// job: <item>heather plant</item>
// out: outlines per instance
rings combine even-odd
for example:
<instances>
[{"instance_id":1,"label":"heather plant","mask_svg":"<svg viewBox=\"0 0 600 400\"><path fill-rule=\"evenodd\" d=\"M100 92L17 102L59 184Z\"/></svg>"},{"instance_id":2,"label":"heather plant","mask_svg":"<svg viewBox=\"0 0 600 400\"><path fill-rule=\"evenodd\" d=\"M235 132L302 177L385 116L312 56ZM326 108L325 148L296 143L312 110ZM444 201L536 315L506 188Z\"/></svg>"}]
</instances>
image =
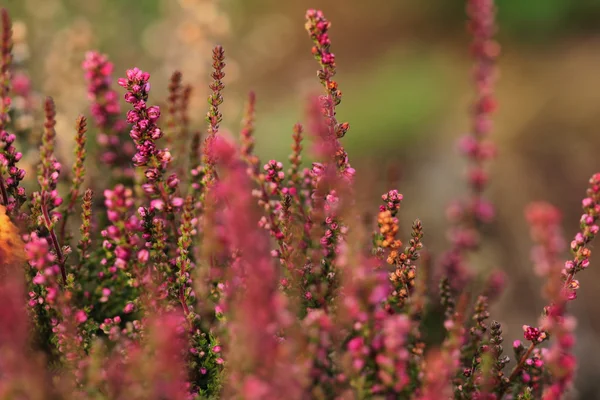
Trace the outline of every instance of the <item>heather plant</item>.
<instances>
[{"instance_id":1,"label":"heather plant","mask_svg":"<svg viewBox=\"0 0 600 400\"><path fill-rule=\"evenodd\" d=\"M468 0L467 5L475 66L472 76L477 95L471 111L471 134L460 140L460 148L469 163L466 196L449 207L451 223L449 249L437 259L425 251L427 228L416 218L407 240L401 237L398 217L404 196L393 188L385 193L373 222L358 219L354 170L341 141L351 127L336 116L343 97L335 78L337 65L329 34L331 24L320 10L306 12L306 24L324 93L307 100L306 124L296 124L291 131L292 152L288 169L276 159L262 163L254 151L256 94L249 94L238 145L221 133L227 57L221 45L214 48L205 130L189 126L191 87L180 72L173 73L165 101L152 99L150 75L139 68L128 69L115 83L113 65L106 56L92 50L82 62L82 79L87 80L91 119L81 115L74 124L74 163L70 172L56 156L56 108L51 97L44 101L36 190L27 194L23 183L31 179L19 165L28 131L19 122L30 109L15 107L14 100L30 93L28 80L20 65L13 63L11 22L6 10L2 11L0 106L0 399L199 399L208 398L261 399L446 399L560 399L569 394L577 364L573 352L575 322L566 305L577 297L578 274L590 266L590 241L599 233L600 173L591 176L584 200L580 229L570 244L571 256L565 261L560 211L546 203L532 203L525 212L533 244L531 260L536 273L547 281L542 292L547 303L537 324L523 325L523 338L512 341L512 351L505 350L502 326L490 317L490 306L500 295L504 278L495 272L481 285L469 258L484 239L482 225L494 219L493 207L483 196L488 183L487 166L495 151L489 136L494 108L495 61L499 53L492 0ZM426 340L427 321L438 312L441 341ZM86 177L90 157L104 164L102 176ZM308 137L315 162L307 167L302 161ZM431 290L430 280L439 278L439 290ZM87 150L91 137L98 144Z\"/></svg>"}]
</instances>

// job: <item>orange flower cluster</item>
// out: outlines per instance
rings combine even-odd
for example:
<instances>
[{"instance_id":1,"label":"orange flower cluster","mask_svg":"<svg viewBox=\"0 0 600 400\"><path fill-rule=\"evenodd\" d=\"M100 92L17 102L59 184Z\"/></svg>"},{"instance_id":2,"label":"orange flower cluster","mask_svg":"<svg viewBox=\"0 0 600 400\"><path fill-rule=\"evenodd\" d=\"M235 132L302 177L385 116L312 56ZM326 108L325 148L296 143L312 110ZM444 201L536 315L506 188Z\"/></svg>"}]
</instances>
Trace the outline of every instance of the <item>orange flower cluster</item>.
<instances>
[{"instance_id":1,"label":"orange flower cluster","mask_svg":"<svg viewBox=\"0 0 600 400\"><path fill-rule=\"evenodd\" d=\"M397 218L393 217L389 210L385 210L380 212L378 216L378 224L380 228L380 232L383 237L380 247L392 249L387 260L388 264L394 264L394 261L397 256L397 250L403 243L395 237L398 231L398 222Z\"/></svg>"},{"instance_id":2,"label":"orange flower cluster","mask_svg":"<svg viewBox=\"0 0 600 400\"><path fill-rule=\"evenodd\" d=\"M379 211L378 218L379 232L382 236L379 245L382 249L390 249L386 260L387 264L395 267L394 271L390 273L389 278L393 284L394 290L392 294L393 302L402 307L410 294L415 284L416 272L414 262L418 257L418 252L422 247L421 241L422 235L422 226L419 220L415 221L412 227L413 231L409 246L403 250L399 250L403 243L396 236L398 232L398 219L394 216L390 210Z\"/></svg>"},{"instance_id":3,"label":"orange flower cluster","mask_svg":"<svg viewBox=\"0 0 600 400\"><path fill-rule=\"evenodd\" d=\"M0 267L4 267L21 262L24 258L23 244L19 236L17 228L13 225L5 211L5 207L0 205Z\"/></svg>"}]
</instances>

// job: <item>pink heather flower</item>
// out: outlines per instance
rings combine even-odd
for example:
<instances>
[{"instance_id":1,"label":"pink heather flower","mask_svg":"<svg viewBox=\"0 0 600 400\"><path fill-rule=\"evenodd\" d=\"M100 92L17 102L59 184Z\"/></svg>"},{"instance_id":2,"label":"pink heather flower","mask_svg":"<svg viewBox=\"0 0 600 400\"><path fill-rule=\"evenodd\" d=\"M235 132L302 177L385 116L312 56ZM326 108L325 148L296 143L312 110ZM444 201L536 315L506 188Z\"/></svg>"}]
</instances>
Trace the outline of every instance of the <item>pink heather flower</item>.
<instances>
[{"instance_id":1,"label":"pink heather flower","mask_svg":"<svg viewBox=\"0 0 600 400\"><path fill-rule=\"evenodd\" d=\"M139 251L137 257L139 262L144 263L148 262L149 258L149 251L145 249L143 249Z\"/></svg>"},{"instance_id":2,"label":"pink heather flower","mask_svg":"<svg viewBox=\"0 0 600 400\"><path fill-rule=\"evenodd\" d=\"M80 324L81 324L87 321L87 317L86 313L82 310L78 310L75 315L76 321Z\"/></svg>"},{"instance_id":3,"label":"pink heather flower","mask_svg":"<svg viewBox=\"0 0 600 400\"><path fill-rule=\"evenodd\" d=\"M25 73L19 72L14 74L12 78L12 86L13 90L16 95L24 97L28 95L31 90L31 80Z\"/></svg>"},{"instance_id":4,"label":"pink heather flower","mask_svg":"<svg viewBox=\"0 0 600 400\"><path fill-rule=\"evenodd\" d=\"M364 339L361 337L355 337L348 342L347 347L350 352L355 353L359 353L362 348L363 348L364 344Z\"/></svg>"},{"instance_id":5,"label":"pink heather flower","mask_svg":"<svg viewBox=\"0 0 600 400\"><path fill-rule=\"evenodd\" d=\"M403 195L396 190L390 190L387 194L382 195L382 199L385 204L385 209L389 210L392 214L392 217L396 215L400 207L401 202L403 199Z\"/></svg>"},{"instance_id":6,"label":"pink heather flower","mask_svg":"<svg viewBox=\"0 0 600 400\"><path fill-rule=\"evenodd\" d=\"M103 162L115 167L112 172L119 176L131 177L133 173L128 161L133 155L133 146L123 142L123 135L126 130L126 125L119 119L121 112L117 93L112 87L113 64L108 60L106 56L94 51L87 53L82 65L88 85L88 96L91 100L90 111L100 131L97 136L98 143L103 149L100 158Z\"/></svg>"},{"instance_id":7,"label":"pink heather flower","mask_svg":"<svg viewBox=\"0 0 600 400\"><path fill-rule=\"evenodd\" d=\"M111 294L111 290L107 288L103 288L101 291L102 296L99 301L105 303L103 302L107 302L109 297Z\"/></svg>"},{"instance_id":8,"label":"pink heather flower","mask_svg":"<svg viewBox=\"0 0 600 400\"><path fill-rule=\"evenodd\" d=\"M165 205L164 201L160 199L155 199L150 202L150 206L152 209L159 210L159 211L164 209L164 205Z\"/></svg>"},{"instance_id":9,"label":"pink heather flower","mask_svg":"<svg viewBox=\"0 0 600 400\"><path fill-rule=\"evenodd\" d=\"M534 343L539 343L547 339L547 334L539 329L527 325L523 325L524 335L525 339Z\"/></svg>"},{"instance_id":10,"label":"pink heather flower","mask_svg":"<svg viewBox=\"0 0 600 400\"><path fill-rule=\"evenodd\" d=\"M475 204L474 214L479 220L486 223L490 223L494 220L495 212L494 207L491 202L481 199Z\"/></svg>"},{"instance_id":11,"label":"pink heather flower","mask_svg":"<svg viewBox=\"0 0 600 400\"><path fill-rule=\"evenodd\" d=\"M180 197L174 197L171 201L172 206L176 208L181 208L184 204L184 199Z\"/></svg>"},{"instance_id":12,"label":"pink heather flower","mask_svg":"<svg viewBox=\"0 0 600 400\"><path fill-rule=\"evenodd\" d=\"M140 70L136 67L127 71L127 79L121 77L118 81L118 84L128 90L125 96L127 102L132 104L133 108L127 112L127 122L133 125L130 132L130 136L134 141L137 151L133 158L133 160L136 166L147 166L151 158L157 158L159 154L159 150L156 146L155 141L162 136L162 134L156 123L160 116L160 110L158 106L147 106L148 93L150 89L149 80L149 74Z\"/></svg>"}]
</instances>

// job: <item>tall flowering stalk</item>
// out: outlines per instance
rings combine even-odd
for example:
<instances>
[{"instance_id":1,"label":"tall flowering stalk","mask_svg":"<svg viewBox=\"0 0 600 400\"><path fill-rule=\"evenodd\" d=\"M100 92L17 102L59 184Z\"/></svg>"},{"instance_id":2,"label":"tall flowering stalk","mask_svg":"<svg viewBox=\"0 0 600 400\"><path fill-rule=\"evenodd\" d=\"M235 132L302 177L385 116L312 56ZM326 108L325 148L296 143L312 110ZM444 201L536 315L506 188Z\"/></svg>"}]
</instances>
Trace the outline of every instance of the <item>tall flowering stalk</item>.
<instances>
[{"instance_id":1,"label":"tall flowering stalk","mask_svg":"<svg viewBox=\"0 0 600 400\"><path fill-rule=\"evenodd\" d=\"M241 155L249 165L249 173L253 175L258 174L259 162L258 157L254 154L255 140L253 136L255 119L256 95L254 92L249 92L248 97L240 134L241 142L241 147L240 151Z\"/></svg>"},{"instance_id":2,"label":"tall flowering stalk","mask_svg":"<svg viewBox=\"0 0 600 400\"><path fill-rule=\"evenodd\" d=\"M24 219L23 214L18 214L18 212L27 199L24 188L20 184L25 177L25 171L16 165L22 157L22 153L17 151L15 145L16 137L14 134L10 134L3 129L0 133L0 187L3 204L7 207L8 212L19 217L19 219Z\"/></svg>"},{"instance_id":3,"label":"tall flowering stalk","mask_svg":"<svg viewBox=\"0 0 600 400\"><path fill-rule=\"evenodd\" d=\"M576 342L572 333L575 323L574 318L566 313L567 294L562 286L562 281L560 272L561 268L559 256L565 245L560 226L561 218L560 212L551 205L544 203L532 203L525 212L531 227L531 238L538 243L532 254L532 259L536 266L536 272L548 278L544 290L545 297L553 304L546 308L546 315L542 317L540 323L541 329L549 333L553 343L543 357L555 381L543 391L542 398L546 400L560 399L566 391L573 378L576 360L571 350Z\"/></svg>"},{"instance_id":4,"label":"tall flowering stalk","mask_svg":"<svg viewBox=\"0 0 600 400\"><path fill-rule=\"evenodd\" d=\"M332 141L335 151L335 158L337 166L340 172L350 180L356 171L349 165L347 154L339 142L338 139L344 136L349 128L349 123L338 123L336 116L336 108L341 102L342 93L338 88L338 83L332 79L336 73L335 55L330 50L331 42L328 32L332 24L327 20L322 12L318 10L311 9L307 11L305 27L314 44L312 52L321 67L318 73L318 78L326 89L327 95L320 97L321 112L325 118L324 122L327 127L327 131L321 134L328 136L325 140Z\"/></svg>"},{"instance_id":5,"label":"tall flowering stalk","mask_svg":"<svg viewBox=\"0 0 600 400\"><path fill-rule=\"evenodd\" d=\"M164 134L157 124L160 117L160 108L156 106L148 106L147 102L150 89L149 74L136 68L127 71L127 77L118 79L118 84L127 89L125 100L132 105L133 109L127 112L127 122L133 125L130 134L136 146L136 153L133 157L134 166L146 168L144 172L146 182L143 186L144 192L154 198L151 203L151 207L163 211L173 226L173 233L176 234L173 220L174 216L173 211L180 209L183 205L183 198L175 196L179 181L177 174L166 176L172 159L169 149L161 149L157 146L157 142Z\"/></svg>"},{"instance_id":6,"label":"tall flowering stalk","mask_svg":"<svg viewBox=\"0 0 600 400\"><path fill-rule=\"evenodd\" d=\"M302 152L303 148L302 144L303 136L303 125L298 123L294 125L292 138L293 140L292 149L292 153L289 157L290 164L290 168L288 172L288 184L295 189L299 187L301 178L300 176L302 159ZM297 195L300 193L295 193L293 194Z\"/></svg>"},{"instance_id":7,"label":"tall flowering stalk","mask_svg":"<svg viewBox=\"0 0 600 400\"><path fill-rule=\"evenodd\" d=\"M224 49L220 46L213 47L213 70L211 74L212 80L209 86L212 92L208 97L209 109L206 116L206 121L208 124L208 129L207 136L204 143L204 152L203 159L205 172L204 173L204 185L209 187L215 179L215 161L213 157L211 149L212 143L214 141L219 130L219 126L222 121L222 114L219 107L223 102L222 92L224 88L224 84L222 80L225 76L224 68L225 64Z\"/></svg>"},{"instance_id":8,"label":"tall flowering stalk","mask_svg":"<svg viewBox=\"0 0 600 400\"><path fill-rule=\"evenodd\" d=\"M91 243L90 233L91 227L92 199L93 192L89 189L87 189L84 194L82 200L82 211L81 218L82 222L80 232L81 237L79 242L80 258L80 266L89 256L87 253L90 247Z\"/></svg>"},{"instance_id":9,"label":"tall flowering stalk","mask_svg":"<svg viewBox=\"0 0 600 400\"><path fill-rule=\"evenodd\" d=\"M85 147L86 143L87 121L84 116L79 116L76 122L76 134L75 141L76 145L75 152L75 162L72 171L72 183L69 197L69 201L63 214L59 231L60 233L59 237L63 241L65 241L65 230L67 219L74 211L75 204L79 197L80 192L80 188L83 182L85 175L85 169L84 164L86 156L86 151Z\"/></svg>"},{"instance_id":10,"label":"tall flowering stalk","mask_svg":"<svg viewBox=\"0 0 600 400\"><path fill-rule=\"evenodd\" d=\"M82 65L88 85L88 96L91 100L90 111L96 125L99 130L96 139L102 150L100 160L113 168L114 173L130 180L133 176L133 171L129 162L134 153L134 148L126 138L126 123L121 118L121 109L117 92L113 88L113 64L108 60L107 56L95 51L87 52Z\"/></svg>"},{"instance_id":11,"label":"tall flowering stalk","mask_svg":"<svg viewBox=\"0 0 600 400\"><path fill-rule=\"evenodd\" d=\"M453 277L453 286L459 290L465 285L470 273L466 265L466 257L468 253L477 249L481 240L481 226L492 221L494 214L493 206L482 196L488 182L487 162L495 155L495 145L487 138L492 129L492 115L495 110L494 85L496 80L495 61L499 54L499 46L493 39L496 32L494 0L467 0L467 13L470 19L468 29L472 36L471 52L475 61L473 76L476 93L476 97L471 110L471 126L469 134L459 140L459 149L468 161L467 180L469 188L469 197L456 202L448 208L448 214L453 225L448 234L451 241L452 248L443 256L442 265L445 273Z\"/></svg>"},{"instance_id":12,"label":"tall flowering stalk","mask_svg":"<svg viewBox=\"0 0 600 400\"><path fill-rule=\"evenodd\" d=\"M185 203L182 218L181 228L180 226L181 235L178 240L178 248L179 254L176 260L176 265L179 270L179 275L177 279L179 287L179 299L183 308L186 317L190 312L188 306L188 300L191 290L188 286L190 282L190 269L191 263L189 257L189 248L191 247L193 232L192 220L193 216L192 200L191 196L187 196Z\"/></svg>"},{"instance_id":13,"label":"tall flowering stalk","mask_svg":"<svg viewBox=\"0 0 600 400\"><path fill-rule=\"evenodd\" d=\"M17 151L14 145L16 139L15 135L7 131L8 123L10 119L9 112L11 105L11 99L9 96L11 87L12 41L12 25L10 17L6 10L2 9L0 15L2 26L0 49L0 199L3 205L7 208L7 212L23 219L24 215L16 215L21 206L26 200L25 192L24 188L20 186L20 182L24 179L25 171L17 166L18 161L22 158L22 153Z\"/></svg>"},{"instance_id":14,"label":"tall flowering stalk","mask_svg":"<svg viewBox=\"0 0 600 400\"><path fill-rule=\"evenodd\" d=\"M167 129L168 131L166 135L167 143L169 147L173 147L174 140L177 136L177 126L178 128L177 120L181 99L181 93L182 89L181 85L182 79L182 73L176 70L171 76L168 89L169 93L167 100Z\"/></svg>"},{"instance_id":15,"label":"tall flowering stalk","mask_svg":"<svg viewBox=\"0 0 600 400\"><path fill-rule=\"evenodd\" d=\"M489 216L488 212L489 205L482 199L481 194L486 186L487 180L487 174L484 168L486 162L494 155L494 146L487 138L492 128L491 118L496 108L496 101L494 95L494 86L496 79L495 63L499 53L499 46L493 39L496 32L494 0L470 0L467 5L467 13L470 17L469 30L473 38L471 49L475 62L473 76L476 92L476 99L471 110L472 118L471 135L462 139L461 146L470 163L468 174L468 179L472 194L470 212L473 219L479 223L486 222Z\"/></svg>"},{"instance_id":16,"label":"tall flowering stalk","mask_svg":"<svg viewBox=\"0 0 600 400\"><path fill-rule=\"evenodd\" d=\"M223 48L220 46L214 46L212 54L213 62L211 76L212 80L209 86L211 93L208 98L209 109L206 115L207 129L207 135L202 146L201 156L199 156L198 151L200 147L200 141L202 136L200 132L196 133L192 142L190 181L190 187L193 194L196 199L197 208L201 208L207 192L210 187L216 181L215 161L213 157L211 149L212 143L217 136L219 125L222 121L222 115L218 107L223 103L223 97L221 93L224 88L224 84L222 80L225 76L225 57Z\"/></svg>"},{"instance_id":17,"label":"tall flowering stalk","mask_svg":"<svg viewBox=\"0 0 600 400\"><path fill-rule=\"evenodd\" d=\"M551 286L549 296L553 302L546 306L543 313L547 325L556 329L559 335L559 340L564 337L565 341L559 345L564 346L563 351L568 351L573 344L566 342L571 340L570 329L564 325L563 313L567 303L577 297L576 292L580 285L575 275L589 267L591 252L588 245L600 230L597 222L600 217L600 174L596 173L590 178L586 196L582 202L583 214L580 220L580 230L570 244L572 259L566 261L560 273L560 283L557 290ZM524 325L524 338L531 343L513 370L510 376L511 381L517 378L536 349L536 346L548 339L548 333L542 329ZM566 384L572 375L572 361L567 354L563 360L567 360L563 366L558 369L561 382L555 387L547 392L547 396L556 396L566 389ZM561 363L555 357L554 362ZM554 350L560 353L560 349Z\"/></svg>"},{"instance_id":18,"label":"tall flowering stalk","mask_svg":"<svg viewBox=\"0 0 600 400\"><path fill-rule=\"evenodd\" d=\"M319 238L317 243L307 243L309 251L308 259L300 280L300 291L307 308L327 308L335 295L339 280L335 264L339 246L347 230L346 226L340 217L344 203L343 196L350 188L355 172L348 160L348 156L339 139L344 136L350 126L346 123L338 123L336 116L336 107L340 104L342 94L333 78L336 72L335 55L330 51L331 42L328 31L331 25L322 12L315 10L307 10L305 27L314 44L312 52L321 68L317 74L327 93L310 102L308 111L309 129L315 140L315 151L321 161L314 164L307 174L308 210L304 212L301 198L296 198L305 221L305 232L308 237ZM301 138L299 131L294 139L298 142ZM299 158L294 162L299 163Z\"/></svg>"},{"instance_id":19,"label":"tall flowering stalk","mask_svg":"<svg viewBox=\"0 0 600 400\"><path fill-rule=\"evenodd\" d=\"M327 119L322 114L321 99L312 100L307 114L310 119L310 129L314 136L316 144L315 149L325 162L314 162L310 171L309 208L306 220L308 235L311 239L306 266L301 281L301 288L307 308L322 308L327 309L334 298L339 280L339 276L336 266L336 260L346 229L341 219L344 203L342 193L349 190L350 182L341 175L335 165L331 162L335 157L338 141L328 133Z\"/></svg>"},{"instance_id":20,"label":"tall flowering stalk","mask_svg":"<svg viewBox=\"0 0 600 400\"><path fill-rule=\"evenodd\" d=\"M33 215L36 216L38 225L41 233L48 236L53 247L56 256L63 282L65 285L67 279L64 253L55 230L56 224L61 217L60 213L53 211L54 209L62 204L62 199L59 194L57 188L57 183L61 168L61 164L55 159L54 152L56 134L54 126L56 113L54 103L52 98L48 97L45 102L45 113L46 119L44 125L44 133L42 137L42 145L40 149L41 160L38 173L38 182L40 186L40 191L33 194Z\"/></svg>"},{"instance_id":21,"label":"tall flowering stalk","mask_svg":"<svg viewBox=\"0 0 600 400\"><path fill-rule=\"evenodd\" d=\"M314 43L312 50L313 54L321 66L321 68L318 72L319 79L325 88L333 104L330 109L324 109L325 116L330 118L330 125L335 133L336 137L340 138L344 136L350 126L346 123L337 123L335 109L335 107L341 103L342 92L338 89L338 84L333 78L336 73L335 55L330 51L331 41L328 34L331 24L325 17L322 11L312 9L306 12L306 23L305 27Z\"/></svg>"}]
</instances>

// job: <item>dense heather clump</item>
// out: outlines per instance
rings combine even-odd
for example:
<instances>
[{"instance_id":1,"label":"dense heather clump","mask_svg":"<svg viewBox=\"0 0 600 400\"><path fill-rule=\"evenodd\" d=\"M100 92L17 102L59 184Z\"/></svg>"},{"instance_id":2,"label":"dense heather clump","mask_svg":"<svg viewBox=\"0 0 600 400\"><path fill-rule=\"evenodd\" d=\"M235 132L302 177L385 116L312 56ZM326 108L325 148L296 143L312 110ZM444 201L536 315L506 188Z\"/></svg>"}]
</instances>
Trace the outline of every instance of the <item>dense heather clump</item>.
<instances>
[{"instance_id":1,"label":"dense heather clump","mask_svg":"<svg viewBox=\"0 0 600 400\"><path fill-rule=\"evenodd\" d=\"M308 10L306 24L324 93L308 101L306 125L294 125L289 169L275 159L263 163L253 151L256 95L249 95L238 146L220 135L226 59L222 46L215 46L204 134L189 127L191 87L179 72L173 73L165 102L151 99L150 74L134 67L117 80L121 92L113 88L113 66L105 55L89 51L82 64L89 91L91 124L83 115L75 122L75 161L70 173L55 156L55 106L52 98L45 99L36 191L27 195L22 181L35 181L19 165L26 129L16 123L12 98L29 94L27 75L12 63L11 20L3 9L0 63L0 399L324 399L560 399L570 390L576 367L574 325L566 305L577 297L577 275L590 266L590 243L600 229L600 173L593 175L582 203L581 229L570 244L571 256L564 262L560 212L548 203L532 203L525 212L534 246L531 254L535 272L546 280L542 296L548 301L537 325L523 325L523 340L513 340L512 370L501 325L490 319L489 309L502 290L504 278L495 272L478 288L468 258L482 243L482 226L494 217L493 207L483 196L488 182L486 168L495 151L489 136L494 108L495 61L500 51L494 39L494 0L469 0L467 7L475 64L473 79L476 90L470 134L459 141L469 165L466 196L449 207L451 223L449 248L436 263L425 251L427 228L415 218L409 238L401 238L398 215L404 197L394 188L381 195L382 202L369 226L356 217L354 171L342 143L350 125L336 118L343 94L334 79L337 67L329 33L331 24L319 10ZM86 180L86 161L92 157L105 165L104 174ZM445 334L438 342L428 340L425 320L441 322L437 328ZM315 163L303 168L304 137L311 138ZM430 278L439 277L439 293L428 293ZM88 131L95 135L98 146L87 153ZM81 206L80 228L73 226ZM129 105L124 115L120 97Z\"/></svg>"}]
</instances>

